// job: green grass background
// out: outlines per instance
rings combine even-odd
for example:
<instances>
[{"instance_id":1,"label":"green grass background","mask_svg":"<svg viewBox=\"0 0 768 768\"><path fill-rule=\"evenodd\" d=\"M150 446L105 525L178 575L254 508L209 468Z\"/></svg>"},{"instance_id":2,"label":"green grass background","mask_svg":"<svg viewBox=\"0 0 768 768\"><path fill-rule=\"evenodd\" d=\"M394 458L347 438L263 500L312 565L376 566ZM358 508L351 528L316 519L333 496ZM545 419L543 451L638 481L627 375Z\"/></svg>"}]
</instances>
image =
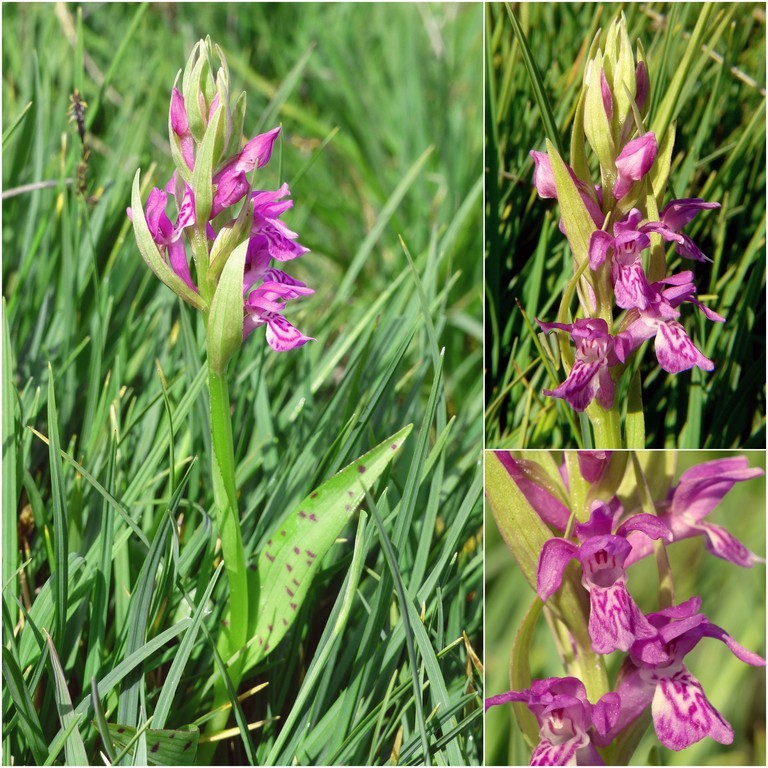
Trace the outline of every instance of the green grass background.
<instances>
[{"instance_id":1,"label":"green grass background","mask_svg":"<svg viewBox=\"0 0 768 768\"><path fill-rule=\"evenodd\" d=\"M379 764L478 763L481 758L480 678L461 635L478 651L482 647L480 453L482 438L482 9L480 5L158 4L85 4L79 32L76 5L3 4L3 190L48 180L53 187L13 194L3 201L3 507L4 658L24 658L22 691L3 690L3 761L33 762L31 730L39 729L45 758L62 762L57 692L33 629L41 588L70 561L66 605L55 608L64 633L49 626L74 706L90 689L90 674L100 679L125 659L130 607L147 550L94 488L95 479L122 503L151 542L176 484L197 456L180 501L179 568L165 551L151 599L148 642L188 613L178 583L194 598L209 584L215 559L205 390L197 376L204 358L201 321L152 276L136 249L125 212L134 171L141 166L143 180L162 187L173 169L167 146L168 102L174 79L196 40L209 34L227 54L233 83L248 92L247 135L282 124L282 140L257 183L264 189L289 181L296 206L283 217L311 250L291 271L317 290L289 318L316 341L291 354L272 354L257 330L230 366L241 517L248 559L269 528L324 479L409 422L416 426L405 450L371 498L395 547L395 567L387 565L377 527L370 518L358 545L364 565L344 631L331 632L355 545L356 522L328 555L292 632L247 682L270 684L243 702L247 722L268 721L248 737L236 733L215 754L221 763ZM176 685L168 728L188 724L211 708L205 685L213 670L211 646L200 635L180 680L165 681L179 639L166 641L142 666L142 715L150 715L164 686ZM82 148L66 112L75 86L88 103L88 194L101 197L87 205L65 181L75 176ZM226 603L226 579L219 579L204 623L215 638ZM99 763L100 742L89 714L79 725L89 759ZM28 428L52 438L90 474L76 471ZM424 629L404 631L398 585ZM90 599L99 584L107 587L107 603L94 611ZM322 653L327 663L305 690L308 671ZM102 701L112 722L119 684ZM32 612L20 637L21 609Z\"/></svg>"},{"instance_id":2,"label":"green grass background","mask_svg":"<svg viewBox=\"0 0 768 768\"><path fill-rule=\"evenodd\" d=\"M761 447L765 446L765 5L753 3L715 4L714 12L730 15L712 56L700 50L694 58L695 70L676 105L677 132L670 176L669 198L697 197L722 203L721 210L701 215L685 229L715 263L703 265L668 254L669 272L693 268L699 297L728 320L723 326L706 321L692 306L684 307L682 321L695 343L716 365L712 374L696 370L671 376L659 369L651 342L647 344L623 378L617 396L623 404L634 368L641 370L647 447L697 448ZM544 124L504 4L486 6L486 168L486 446L491 447L589 447L577 415L568 421L567 405L540 393L557 382L550 380L525 320L555 320L563 290L572 273L572 257L559 228L557 203L539 199L532 184L533 164L528 151L544 149ZM686 3L522 3L511 5L526 35L565 148L570 147L570 129L589 44L598 28L605 29L617 11L624 11L631 42L640 38L647 55L651 87L651 119L679 66L703 5ZM707 43L716 25L713 20L703 39Z\"/></svg>"},{"instance_id":3,"label":"green grass background","mask_svg":"<svg viewBox=\"0 0 768 768\"><path fill-rule=\"evenodd\" d=\"M721 642L705 638L686 658L686 665L702 684L711 703L731 724L735 733L733 745L724 746L708 738L678 753L660 747L652 727L646 732L633 757L631 765L765 765L765 669L748 666L733 656ZM708 554L700 536L679 542L668 549L674 580L676 603L698 594L702 599L702 611L745 647L765 657L766 579L764 563L747 570ZM509 663L515 635L535 594L523 576L499 534L491 510L486 507L486 691L489 696L509 690ZM707 519L724 527L758 555L765 557L765 521L766 493L764 476L734 486ZM510 706L497 706L486 714L486 764L491 765L527 765L531 753L517 726ZM651 558L632 566L627 583L640 609L649 612L658 609L658 572ZM539 678L565 674L543 618L537 625L530 657L532 677ZM688 468L702 462L734 454L724 452L679 451L676 479ZM613 682L624 654L615 652L607 658L609 679ZM765 469L765 452L746 451L750 466Z\"/></svg>"}]
</instances>

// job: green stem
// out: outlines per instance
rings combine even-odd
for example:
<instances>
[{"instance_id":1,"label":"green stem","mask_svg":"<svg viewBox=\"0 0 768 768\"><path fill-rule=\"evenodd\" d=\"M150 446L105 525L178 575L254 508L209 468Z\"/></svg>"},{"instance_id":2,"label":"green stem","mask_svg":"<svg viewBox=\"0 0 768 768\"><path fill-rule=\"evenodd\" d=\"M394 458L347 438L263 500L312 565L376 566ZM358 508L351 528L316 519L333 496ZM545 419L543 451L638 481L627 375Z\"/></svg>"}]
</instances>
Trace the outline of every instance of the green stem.
<instances>
[{"instance_id":1,"label":"green stem","mask_svg":"<svg viewBox=\"0 0 768 768\"><path fill-rule=\"evenodd\" d=\"M623 445L621 433L619 408L616 403L611 410L605 410L595 400L586 411L592 425L594 438L594 448L599 449L622 449Z\"/></svg>"},{"instance_id":2,"label":"green stem","mask_svg":"<svg viewBox=\"0 0 768 768\"><path fill-rule=\"evenodd\" d=\"M213 451L212 462L212 476L215 506L222 551L230 588L229 621L229 656L242 648L247 641L249 600L246 565L239 520L235 476L235 465L228 386L225 372L217 372L209 367L210 420ZM230 674L236 686L240 678L239 670L230 669Z\"/></svg>"}]
</instances>

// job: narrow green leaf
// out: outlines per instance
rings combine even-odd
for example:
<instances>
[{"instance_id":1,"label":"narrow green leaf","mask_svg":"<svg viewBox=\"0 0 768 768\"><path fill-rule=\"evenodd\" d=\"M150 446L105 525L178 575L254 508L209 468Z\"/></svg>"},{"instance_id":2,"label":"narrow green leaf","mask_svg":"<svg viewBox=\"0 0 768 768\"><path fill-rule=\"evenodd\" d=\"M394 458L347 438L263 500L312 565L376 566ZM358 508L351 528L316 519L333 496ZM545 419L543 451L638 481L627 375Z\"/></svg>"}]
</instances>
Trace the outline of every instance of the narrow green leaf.
<instances>
[{"instance_id":1,"label":"narrow green leaf","mask_svg":"<svg viewBox=\"0 0 768 768\"><path fill-rule=\"evenodd\" d=\"M553 172L561 214L567 237L576 261L577 268L582 266L588 259L588 250L590 237L595 228L593 222L576 185L560 155L552 144L548 140L546 146Z\"/></svg>"},{"instance_id":2,"label":"narrow green leaf","mask_svg":"<svg viewBox=\"0 0 768 768\"><path fill-rule=\"evenodd\" d=\"M141 200L140 189L140 170L136 170L132 187L131 208L133 227L139 251L149 267L159 279L175 293L198 310L203 310L207 308L202 298L186 284L186 282L173 271L160 252L150 233L146 220Z\"/></svg>"},{"instance_id":3,"label":"narrow green leaf","mask_svg":"<svg viewBox=\"0 0 768 768\"><path fill-rule=\"evenodd\" d=\"M251 629L244 669L251 668L267 655L286 634L307 595L312 580L325 553L329 550L360 502L399 452L413 426L409 425L383 442L324 483L307 497L260 546L261 552L255 570L249 570L249 594L260 594L258 616Z\"/></svg>"},{"instance_id":4,"label":"narrow green leaf","mask_svg":"<svg viewBox=\"0 0 768 768\"><path fill-rule=\"evenodd\" d=\"M48 752L47 744L37 712L21 671L14 656L8 649L4 648L1 656L3 678L5 685L4 694L9 695L13 705L13 709L19 718L19 724L25 740L31 751L35 763L39 765L43 763L47 756Z\"/></svg>"},{"instance_id":5,"label":"narrow green leaf","mask_svg":"<svg viewBox=\"0 0 768 768\"><path fill-rule=\"evenodd\" d=\"M2 383L2 562L2 583L3 593L9 607L12 624L15 624L18 613L16 598L18 591L18 534L19 472L19 436L18 429L19 409L16 391L13 381L14 365L5 298L2 300L2 356L3 360Z\"/></svg>"},{"instance_id":6,"label":"narrow green leaf","mask_svg":"<svg viewBox=\"0 0 768 768\"><path fill-rule=\"evenodd\" d=\"M224 375L229 361L242 343L244 317L243 312L243 281L245 258L248 247L247 239L232 251L223 267L217 287L212 299L207 331L207 341L209 360L209 365L213 371L220 375Z\"/></svg>"},{"instance_id":7,"label":"narrow green leaf","mask_svg":"<svg viewBox=\"0 0 768 768\"><path fill-rule=\"evenodd\" d=\"M68 555L68 520L62 468L59 452L58 417L55 396L53 370L49 363L48 399L49 463L51 475L53 518L54 559L52 576L54 583L55 602L54 625L57 642L64 644L68 602Z\"/></svg>"},{"instance_id":8,"label":"narrow green leaf","mask_svg":"<svg viewBox=\"0 0 768 768\"><path fill-rule=\"evenodd\" d=\"M185 635L175 655L170 669L164 681L153 716L153 723L162 729L170 712L173 699L180 684L184 670L197 638L202 623L208 609L208 602L224 564L221 562L212 576L192 618L192 624L189 631Z\"/></svg>"},{"instance_id":9,"label":"narrow green leaf","mask_svg":"<svg viewBox=\"0 0 768 768\"><path fill-rule=\"evenodd\" d=\"M33 102L29 101L17 116L5 130L2 135L2 145L4 148L7 141L15 131L21 123L23 119L32 106Z\"/></svg>"},{"instance_id":10,"label":"narrow green leaf","mask_svg":"<svg viewBox=\"0 0 768 768\"><path fill-rule=\"evenodd\" d=\"M83 741L77 723L82 717L75 713L67 685L65 674L51 637L46 631L46 637L49 649L49 655L55 686L55 698L60 721L63 729L72 729L64 745L66 765L73 766L85 766L89 764Z\"/></svg>"},{"instance_id":11,"label":"narrow green leaf","mask_svg":"<svg viewBox=\"0 0 768 768\"><path fill-rule=\"evenodd\" d=\"M504 3L515 35L520 45L524 62L539 110L548 140L555 146L560 157L564 154L553 112L546 94L543 81L522 29L509 3Z\"/></svg>"},{"instance_id":12,"label":"narrow green leaf","mask_svg":"<svg viewBox=\"0 0 768 768\"><path fill-rule=\"evenodd\" d=\"M104 750L111 765L115 765L117 761L112 741L109 734L109 729L106 717L101 700L98 694L98 690L96 678L94 676L91 680L91 694L94 712L94 721L99 732Z\"/></svg>"}]
</instances>

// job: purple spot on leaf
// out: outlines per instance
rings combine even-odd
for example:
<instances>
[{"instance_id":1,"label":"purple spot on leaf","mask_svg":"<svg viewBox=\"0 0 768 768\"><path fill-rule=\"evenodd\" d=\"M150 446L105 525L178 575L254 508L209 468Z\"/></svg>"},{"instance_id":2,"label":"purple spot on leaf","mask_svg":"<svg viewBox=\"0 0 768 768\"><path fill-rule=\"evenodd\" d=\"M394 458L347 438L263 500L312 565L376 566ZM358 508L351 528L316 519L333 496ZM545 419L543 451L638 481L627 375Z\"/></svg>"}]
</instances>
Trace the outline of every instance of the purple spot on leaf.
<instances>
[{"instance_id":1,"label":"purple spot on leaf","mask_svg":"<svg viewBox=\"0 0 768 768\"><path fill-rule=\"evenodd\" d=\"M317 522L318 519L314 513L312 513L311 515L310 513L309 519L313 522Z\"/></svg>"},{"instance_id":2,"label":"purple spot on leaf","mask_svg":"<svg viewBox=\"0 0 768 768\"><path fill-rule=\"evenodd\" d=\"M294 547L293 550L296 555L300 554L300 549L298 547Z\"/></svg>"},{"instance_id":3,"label":"purple spot on leaf","mask_svg":"<svg viewBox=\"0 0 768 768\"><path fill-rule=\"evenodd\" d=\"M392 444L391 447L392 451L397 450L398 446L397 444Z\"/></svg>"},{"instance_id":4,"label":"purple spot on leaf","mask_svg":"<svg viewBox=\"0 0 768 768\"><path fill-rule=\"evenodd\" d=\"M286 536L286 532L285 530L281 530L280 533L281 536L284 537Z\"/></svg>"},{"instance_id":5,"label":"purple spot on leaf","mask_svg":"<svg viewBox=\"0 0 768 768\"><path fill-rule=\"evenodd\" d=\"M275 556L274 556L268 552L265 553L267 558L270 562L274 562L275 560Z\"/></svg>"},{"instance_id":6,"label":"purple spot on leaf","mask_svg":"<svg viewBox=\"0 0 768 768\"><path fill-rule=\"evenodd\" d=\"M157 743L153 744L150 751L152 752L150 753L156 753L159 749L159 747L160 745L158 741Z\"/></svg>"},{"instance_id":7,"label":"purple spot on leaf","mask_svg":"<svg viewBox=\"0 0 768 768\"><path fill-rule=\"evenodd\" d=\"M287 627L288 626L288 622L287 619L283 618L282 620L284 625L285 626Z\"/></svg>"},{"instance_id":8,"label":"purple spot on leaf","mask_svg":"<svg viewBox=\"0 0 768 768\"><path fill-rule=\"evenodd\" d=\"M358 468L358 472L361 474L365 473L366 471L366 466L361 464Z\"/></svg>"},{"instance_id":9,"label":"purple spot on leaf","mask_svg":"<svg viewBox=\"0 0 768 768\"><path fill-rule=\"evenodd\" d=\"M305 513L302 509L298 514L301 519L306 518L307 516L306 511Z\"/></svg>"},{"instance_id":10,"label":"purple spot on leaf","mask_svg":"<svg viewBox=\"0 0 768 768\"><path fill-rule=\"evenodd\" d=\"M297 587L300 586L300 582L294 577L292 580L293 582Z\"/></svg>"},{"instance_id":11,"label":"purple spot on leaf","mask_svg":"<svg viewBox=\"0 0 768 768\"><path fill-rule=\"evenodd\" d=\"M313 559L316 558L316 554L312 552L313 551L307 549L305 551L308 556Z\"/></svg>"},{"instance_id":12,"label":"purple spot on leaf","mask_svg":"<svg viewBox=\"0 0 768 768\"><path fill-rule=\"evenodd\" d=\"M290 602L289 604L292 609L292 610L296 611L297 609L297 604L293 602Z\"/></svg>"},{"instance_id":13,"label":"purple spot on leaf","mask_svg":"<svg viewBox=\"0 0 768 768\"><path fill-rule=\"evenodd\" d=\"M290 588L286 586L285 589L287 593L290 597L294 597L294 593Z\"/></svg>"}]
</instances>

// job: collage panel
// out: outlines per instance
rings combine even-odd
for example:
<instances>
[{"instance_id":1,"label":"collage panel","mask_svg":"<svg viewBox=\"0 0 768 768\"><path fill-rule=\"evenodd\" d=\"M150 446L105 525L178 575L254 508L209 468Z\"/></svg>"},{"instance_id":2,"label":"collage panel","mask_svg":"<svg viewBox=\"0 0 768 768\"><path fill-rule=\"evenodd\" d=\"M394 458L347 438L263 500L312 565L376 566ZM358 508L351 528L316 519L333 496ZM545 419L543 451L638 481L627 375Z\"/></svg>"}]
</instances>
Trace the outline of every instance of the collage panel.
<instances>
[{"instance_id":1,"label":"collage panel","mask_svg":"<svg viewBox=\"0 0 768 768\"><path fill-rule=\"evenodd\" d=\"M486 8L485 499L485 765L765 765L766 506L765 465L766 302L765 267L766 122L765 117L765 4L490 3Z\"/></svg>"},{"instance_id":2,"label":"collage panel","mask_svg":"<svg viewBox=\"0 0 768 768\"><path fill-rule=\"evenodd\" d=\"M520 3L487 7L486 233L486 448L760 448L765 446L765 7L763 3L705 4Z\"/></svg>"},{"instance_id":3,"label":"collage panel","mask_svg":"<svg viewBox=\"0 0 768 768\"><path fill-rule=\"evenodd\" d=\"M764 765L766 589L765 570L765 452L659 451L539 451L488 451L486 455L486 765Z\"/></svg>"},{"instance_id":4,"label":"collage panel","mask_svg":"<svg viewBox=\"0 0 768 768\"><path fill-rule=\"evenodd\" d=\"M3 765L478 765L482 764L483 427L483 8L481 3L2 3L3 439Z\"/></svg>"}]
</instances>

